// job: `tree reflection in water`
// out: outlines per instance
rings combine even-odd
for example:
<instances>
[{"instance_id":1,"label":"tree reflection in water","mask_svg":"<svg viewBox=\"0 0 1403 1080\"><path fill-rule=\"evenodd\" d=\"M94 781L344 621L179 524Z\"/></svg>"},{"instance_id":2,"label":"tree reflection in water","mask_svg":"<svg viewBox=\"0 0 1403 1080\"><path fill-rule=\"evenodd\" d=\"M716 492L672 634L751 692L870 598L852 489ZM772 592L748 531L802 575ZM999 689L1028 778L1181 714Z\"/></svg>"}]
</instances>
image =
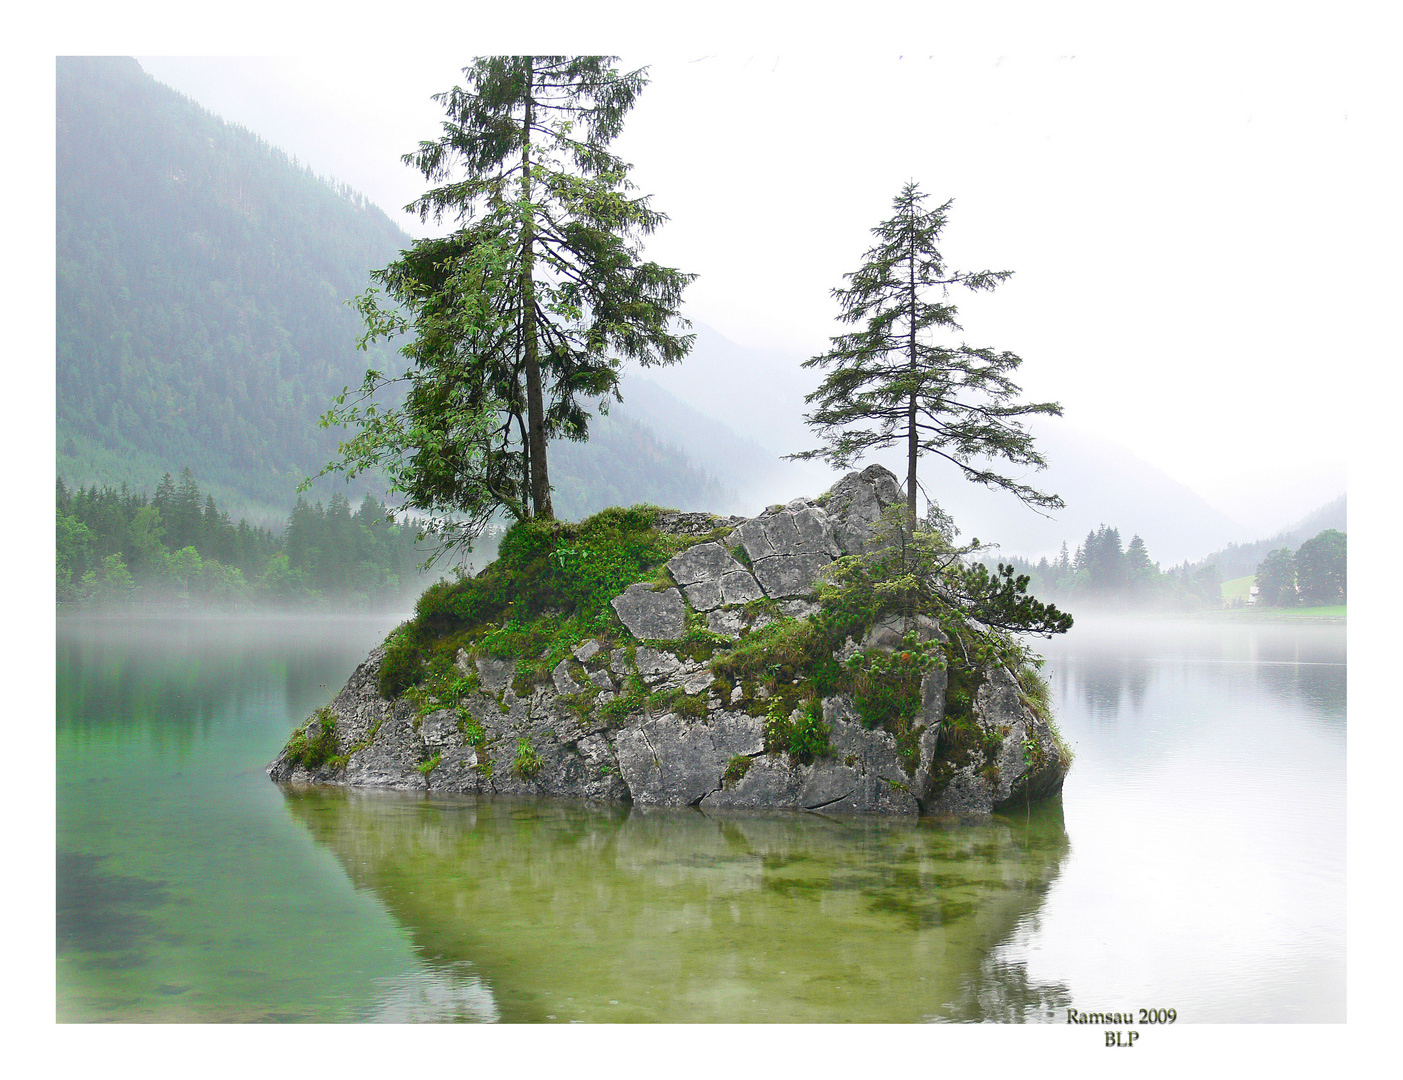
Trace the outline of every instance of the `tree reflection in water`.
<instances>
[{"instance_id":1,"label":"tree reflection in water","mask_svg":"<svg viewBox=\"0 0 1403 1080\"><path fill-rule=\"evenodd\" d=\"M943 1019L1044 1019L1063 991L1020 983L1014 965L992 959L999 944L1037 910L1069 849L1058 803L1032 808L1018 818L971 823L832 818L816 814L727 815L485 799L446 802L386 792L287 791L287 809L335 856L358 888L370 890L412 937L425 973L388 990L366 1018L534 1021L879 1022Z\"/></svg>"}]
</instances>

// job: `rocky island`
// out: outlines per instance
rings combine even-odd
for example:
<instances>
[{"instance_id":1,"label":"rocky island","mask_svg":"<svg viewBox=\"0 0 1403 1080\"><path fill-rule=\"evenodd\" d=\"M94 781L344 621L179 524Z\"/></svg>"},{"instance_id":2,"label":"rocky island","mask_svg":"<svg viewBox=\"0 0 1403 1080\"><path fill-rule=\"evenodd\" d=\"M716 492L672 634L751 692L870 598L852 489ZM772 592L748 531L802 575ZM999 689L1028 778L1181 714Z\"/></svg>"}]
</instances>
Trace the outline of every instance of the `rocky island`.
<instances>
[{"instance_id":1,"label":"rocky island","mask_svg":"<svg viewBox=\"0 0 1403 1080\"><path fill-rule=\"evenodd\" d=\"M275 782L615 801L638 805L891 814L986 814L1060 792L1071 756L1056 731L1036 662L990 611L1043 609L1013 581L961 564L947 540L902 526L903 493L890 471L873 466L847 475L818 499L796 499L749 519L639 507L607 511L579 524L520 522L503 539L497 559L476 577L437 584L421 597L415 613L359 666L339 694L295 733L267 772ZM924 588L937 577L951 588Z\"/></svg>"}]
</instances>

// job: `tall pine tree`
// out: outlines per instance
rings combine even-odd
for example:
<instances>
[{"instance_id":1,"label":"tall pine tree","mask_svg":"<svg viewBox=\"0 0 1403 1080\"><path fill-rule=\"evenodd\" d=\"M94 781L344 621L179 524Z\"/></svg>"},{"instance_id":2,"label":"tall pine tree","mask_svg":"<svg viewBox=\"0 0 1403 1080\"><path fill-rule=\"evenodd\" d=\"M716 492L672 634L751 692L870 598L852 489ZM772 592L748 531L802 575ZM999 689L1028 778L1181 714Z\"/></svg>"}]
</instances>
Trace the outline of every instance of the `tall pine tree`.
<instances>
[{"instance_id":1,"label":"tall pine tree","mask_svg":"<svg viewBox=\"0 0 1403 1080\"><path fill-rule=\"evenodd\" d=\"M408 504L432 515L444 547L467 540L499 505L519 517L553 518L546 448L550 438L587 439L591 400L616 399L623 360L670 364L684 357L693 341L678 313L682 291L692 276L642 260L636 242L666 219L640 197L629 197L628 166L607 149L645 84L644 71L619 74L611 57L500 56L479 59L464 71L466 83L434 98L446 111L442 135L403 158L435 185L410 207L425 219L454 220L458 227L446 237L421 240L375 277L400 310L382 306L374 290L360 299L368 341L408 331L409 397L400 411L362 404L393 379L371 370L350 407L344 394L323 422L361 427L332 468L348 473L383 467Z\"/></svg>"},{"instance_id":2,"label":"tall pine tree","mask_svg":"<svg viewBox=\"0 0 1403 1080\"><path fill-rule=\"evenodd\" d=\"M894 216L872 230L878 241L857 271L847 275L848 287L833 289L843 323L864 325L861 330L833 338L831 350L806 362L804 366L829 369L824 381L805 401L817 406L804 420L822 436L827 446L791 456L802 459L820 457L843 469L873 450L905 442L907 453L907 518L913 529L916 521L917 461L922 453L933 453L954 463L971 482L1009 491L1030 507L1062 508L1061 498L1041 492L996 469L991 458L1016 466L1045 467L1021 419L1032 414L1062 415L1057 403L1024 404L1009 374L1022 363L1016 354L963 344L946 344L942 336L960 330L956 307L945 299L952 286L973 291L991 290L1011 276L1011 271L950 271L937 247L951 202L929 211L922 208L926 197L913 182L907 183L893 202Z\"/></svg>"}]
</instances>

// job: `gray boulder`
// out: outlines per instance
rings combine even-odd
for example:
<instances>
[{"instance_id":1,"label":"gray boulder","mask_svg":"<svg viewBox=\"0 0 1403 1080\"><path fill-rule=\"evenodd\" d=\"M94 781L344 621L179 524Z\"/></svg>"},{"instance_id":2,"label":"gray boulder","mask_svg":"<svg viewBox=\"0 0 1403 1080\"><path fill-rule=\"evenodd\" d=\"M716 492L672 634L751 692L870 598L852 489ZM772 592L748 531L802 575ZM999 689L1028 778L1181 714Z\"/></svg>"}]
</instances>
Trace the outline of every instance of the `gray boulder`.
<instances>
[{"instance_id":1,"label":"gray boulder","mask_svg":"<svg viewBox=\"0 0 1403 1080\"><path fill-rule=\"evenodd\" d=\"M745 569L719 543L709 542L689 548L668 561L667 566L675 581L681 586L698 582L719 580L724 574Z\"/></svg>"},{"instance_id":2,"label":"gray boulder","mask_svg":"<svg viewBox=\"0 0 1403 1080\"><path fill-rule=\"evenodd\" d=\"M697 611L710 611L721 606L723 601L720 579L695 582L684 587L688 603Z\"/></svg>"},{"instance_id":3,"label":"gray boulder","mask_svg":"<svg viewBox=\"0 0 1403 1080\"><path fill-rule=\"evenodd\" d=\"M765 597L766 593L762 589L756 578L743 568L723 575L720 581L722 600L727 605L745 604Z\"/></svg>"},{"instance_id":4,"label":"gray boulder","mask_svg":"<svg viewBox=\"0 0 1403 1080\"><path fill-rule=\"evenodd\" d=\"M846 555L864 553L870 544L875 524L887 508L905 502L904 494L893 473L879 465L872 465L859 472L849 473L830 488L824 508L833 524L837 544Z\"/></svg>"},{"instance_id":5,"label":"gray boulder","mask_svg":"<svg viewBox=\"0 0 1403 1080\"><path fill-rule=\"evenodd\" d=\"M777 555L758 560L754 565L755 577L767 596L775 599L807 596L813 592L825 568L833 559L825 553L806 553L791 555Z\"/></svg>"},{"instance_id":6,"label":"gray boulder","mask_svg":"<svg viewBox=\"0 0 1403 1080\"><path fill-rule=\"evenodd\" d=\"M765 751L765 708L785 688L723 681L699 652L673 646L685 633L687 606L705 613L712 631L733 641L774 622L773 605L751 605L768 597L784 618L808 618L819 612L812 593L834 557L864 548L883 509L901 500L894 475L875 466L843 477L821 500L797 499L750 519L671 513L658 516L658 529L701 540L666 563L677 588L632 585L610 602L631 642L617 628L577 646L544 683L527 688L513 660L459 653L455 664L464 675L476 673L476 688L458 700L383 700L377 692L382 649L374 650L332 702L268 768L276 782L633 802L639 806L697 806L705 810L790 810L822 813L985 814L1060 790L1068 763L1049 725L1023 697L1013 674L998 666L981 673L970 717L946 718L947 673L939 668L922 676L920 712L900 742L886 730L866 728L848 696L835 693L820 700L828 750L809 760ZM894 651L912 629L922 641L945 638L934 619L886 619L834 652L839 663L862 651ZM621 694L635 704L628 716L602 710ZM307 767L312 743L336 759ZM730 554L737 544L753 562L750 570ZM961 736L942 751L942 736L948 728ZM334 736L334 750L326 750L325 730Z\"/></svg>"},{"instance_id":7,"label":"gray boulder","mask_svg":"<svg viewBox=\"0 0 1403 1080\"><path fill-rule=\"evenodd\" d=\"M615 749L623 776L636 805L693 806L719 786L725 762L709 727L703 724L691 724L670 713L619 733L615 740Z\"/></svg>"},{"instance_id":8,"label":"gray boulder","mask_svg":"<svg viewBox=\"0 0 1403 1080\"><path fill-rule=\"evenodd\" d=\"M630 586L610 603L624 625L635 638L646 640L679 640L685 631L685 606L680 592L674 587L656 593L649 585L640 583Z\"/></svg>"}]
</instances>

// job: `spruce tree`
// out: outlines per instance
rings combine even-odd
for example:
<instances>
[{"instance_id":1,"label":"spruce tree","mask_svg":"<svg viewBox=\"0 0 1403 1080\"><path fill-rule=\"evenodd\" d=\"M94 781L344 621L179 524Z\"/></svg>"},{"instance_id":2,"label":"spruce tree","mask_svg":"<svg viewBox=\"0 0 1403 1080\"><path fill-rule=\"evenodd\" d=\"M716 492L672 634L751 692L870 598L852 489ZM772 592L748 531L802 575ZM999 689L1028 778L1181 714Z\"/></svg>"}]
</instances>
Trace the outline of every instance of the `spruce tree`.
<instances>
[{"instance_id":1,"label":"spruce tree","mask_svg":"<svg viewBox=\"0 0 1403 1080\"><path fill-rule=\"evenodd\" d=\"M844 469L872 450L905 442L907 451L907 520L916 526L917 457L930 452L953 462L971 482L1009 491L1032 508L1056 509L1065 505L1059 497L1041 492L996 468L991 459L1040 469L1045 466L1021 420L1030 414L1062 415L1058 403L1025 404L1017 399L1021 391L1009 376L1022 362L1014 353L943 341L943 335L960 331L956 307L946 299L951 288L990 291L1011 276L1011 271L955 271L948 268L937 246L952 202L933 210L922 209L926 196L910 181L893 201L894 216L871 230L879 242L866 253L862 267L845 277L849 286L832 290L844 324L863 324L863 329L833 338L830 350L803 365L828 369L828 375L805 402L818 406L804 418L827 445L791 456L798 459L819 458Z\"/></svg>"},{"instance_id":2,"label":"spruce tree","mask_svg":"<svg viewBox=\"0 0 1403 1080\"><path fill-rule=\"evenodd\" d=\"M402 410L361 404L395 379L371 370L350 407L344 393L323 421L361 428L330 468L350 474L383 467L408 504L431 514L444 548L468 540L498 506L518 517L553 518L546 446L551 438L587 439L591 400L616 399L623 360L669 364L682 359L693 341L677 311L689 275L642 260L636 243L666 219L643 197L629 197L628 166L607 149L646 82L644 70L620 74L611 57L503 56L478 59L464 71L466 83L434 98L446 111L442 135L404 156L434 186L408 208L427 220L456 222L450 235L421 240L374 277L398 309L382 304L373 289L358 301L368 329L363 343L407 331L408 397Z\"/></svg>"}]
</instances>

